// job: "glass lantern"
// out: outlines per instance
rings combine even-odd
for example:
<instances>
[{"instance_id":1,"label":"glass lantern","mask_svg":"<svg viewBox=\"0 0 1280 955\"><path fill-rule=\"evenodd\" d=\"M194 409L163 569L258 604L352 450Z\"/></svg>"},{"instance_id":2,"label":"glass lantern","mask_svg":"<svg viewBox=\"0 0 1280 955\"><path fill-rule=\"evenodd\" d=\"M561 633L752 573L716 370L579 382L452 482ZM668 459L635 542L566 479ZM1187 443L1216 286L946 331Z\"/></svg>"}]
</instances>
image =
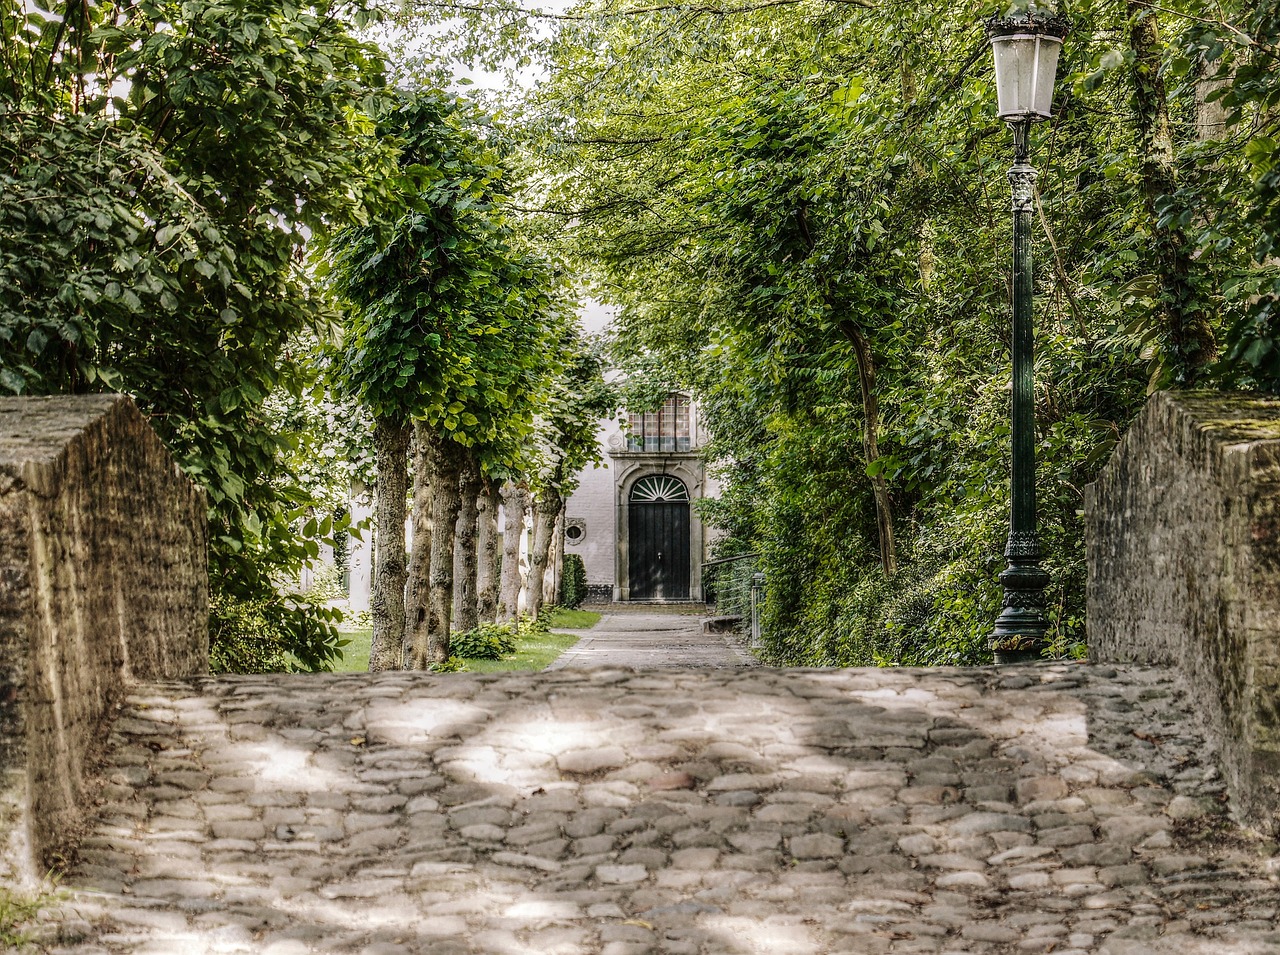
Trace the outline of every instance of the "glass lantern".
<instances>
[{"instance_id":1,"label":"glass lantern","mask_svg":"<svg viewBox=\"0 0 1280 955\"><path fill-rule=\"evenodd\" d=\"M1022 14L988 21L987 30L994 56L999 118L1009 122L1047 120L1051 114L1053 91L1060 50L1068 28L1067 21L1056 15Z\"/></svg>"}]
</instances>

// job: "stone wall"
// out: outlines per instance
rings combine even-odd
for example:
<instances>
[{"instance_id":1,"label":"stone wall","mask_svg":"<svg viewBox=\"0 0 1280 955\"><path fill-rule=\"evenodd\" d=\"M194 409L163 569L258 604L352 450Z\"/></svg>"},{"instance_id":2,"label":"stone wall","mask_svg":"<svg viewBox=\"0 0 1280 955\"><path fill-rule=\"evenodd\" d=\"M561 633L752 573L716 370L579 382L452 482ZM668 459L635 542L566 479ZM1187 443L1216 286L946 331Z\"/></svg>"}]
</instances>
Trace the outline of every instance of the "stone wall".
<instances>
[{"instance_id":1,"label":"stone wall","mask_svg":"<svg viewBox=\"0 0 1280 955\"><path fill-rule=\"evenodd\" d=\"M1238 806L1253 823L1272 825L1280 821L1280 399L1195 392L1154 395L1086 496L1089 646L1095 660L1164 663L1178 666L1188 678L1200 708L1224 755L1224 770Z\"/></svg>"},{"instance_id":2,"label":"stone wall","mask_svg":"<svg viewBox=\"0 0 1280 955\"><path fill-rule=\"evenodd\" d=\"M207 670L208 635L206 510L203 495L182 472L132 401L121 395L0 399L0 839L0 883L28 883L50 866L60 846L75 835L90 773L105 732L105 721L131 681L192 675Z\"/></svg>"}]
</instances>

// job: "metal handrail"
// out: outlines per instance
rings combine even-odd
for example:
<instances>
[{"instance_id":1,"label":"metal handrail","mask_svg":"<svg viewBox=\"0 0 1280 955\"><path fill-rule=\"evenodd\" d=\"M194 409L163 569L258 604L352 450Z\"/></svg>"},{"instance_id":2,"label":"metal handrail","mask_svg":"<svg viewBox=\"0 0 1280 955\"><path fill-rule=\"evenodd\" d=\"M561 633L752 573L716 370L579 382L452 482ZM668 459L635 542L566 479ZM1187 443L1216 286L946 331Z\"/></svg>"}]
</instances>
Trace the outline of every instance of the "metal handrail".
<instances>
[{"instance_id":1,"label":"metal handrail","mask_svg":"<svg viewBox=\"0 0 1280 955\"><path fill-rule=\"evenodd\" d=\"M750 558L760 558L761 552L752 552L744 554L704 561L702 565L703 569L726 563L737 561Z\"/></svg>"},{"instance_id":2,"label":"metal handrail","mask_svg":"<svg viewBox=\"0 0 1280 955\"><path fill-rule=\"evenodd\" d=\"M758 601L761 585L758 579L762 576L759 571L760 553L754 552L705 562L703 566L703 579L704 593L708 605L717 616L738 618L744 630L749 626L754 633L756 629L755 621L758 611Z\"/></svg>"}]
</instances>

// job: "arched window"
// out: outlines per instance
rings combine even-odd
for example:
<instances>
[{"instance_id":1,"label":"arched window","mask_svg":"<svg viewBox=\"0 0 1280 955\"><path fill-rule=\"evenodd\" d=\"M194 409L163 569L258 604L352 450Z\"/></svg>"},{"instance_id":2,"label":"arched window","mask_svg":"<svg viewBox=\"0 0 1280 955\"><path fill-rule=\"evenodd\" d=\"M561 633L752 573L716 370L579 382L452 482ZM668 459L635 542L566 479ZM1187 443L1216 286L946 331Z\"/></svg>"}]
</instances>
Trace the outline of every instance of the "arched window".
<instances>
[{"instance_id":1,"label":"arched window","mask_svg":"<svg viewBox=\"0 0 1280 955\"><path fill-rule=\"evenodd\" d=\"M688 398L672 393L659 408L647 413L630 413L629 419L628 450L636 452L670 452L689 451L692 447L690 410Z\"/></svg>"}]
</instances>

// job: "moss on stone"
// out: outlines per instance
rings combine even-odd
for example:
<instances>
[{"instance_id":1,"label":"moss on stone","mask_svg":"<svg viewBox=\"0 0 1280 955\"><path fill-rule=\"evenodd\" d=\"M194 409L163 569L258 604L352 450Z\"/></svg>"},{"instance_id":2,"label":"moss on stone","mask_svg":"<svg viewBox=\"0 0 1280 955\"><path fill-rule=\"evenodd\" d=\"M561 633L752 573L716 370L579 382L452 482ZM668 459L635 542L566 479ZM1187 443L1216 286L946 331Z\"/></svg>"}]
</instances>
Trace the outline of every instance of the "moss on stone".
<instances>
[{"instance_id":1,"label":"moss on stone","mask_svg":"<svg viewBox=\"0 0 1280 955\"><path fill-rule=\"evenodd\" d=\"M1199 430L1213 434L1223 443L1280 440L1280 397L1246 393L1203 391L1180 392L1171 396L1174 402L1191 416Z\"/></svg>"}]
</instances>

